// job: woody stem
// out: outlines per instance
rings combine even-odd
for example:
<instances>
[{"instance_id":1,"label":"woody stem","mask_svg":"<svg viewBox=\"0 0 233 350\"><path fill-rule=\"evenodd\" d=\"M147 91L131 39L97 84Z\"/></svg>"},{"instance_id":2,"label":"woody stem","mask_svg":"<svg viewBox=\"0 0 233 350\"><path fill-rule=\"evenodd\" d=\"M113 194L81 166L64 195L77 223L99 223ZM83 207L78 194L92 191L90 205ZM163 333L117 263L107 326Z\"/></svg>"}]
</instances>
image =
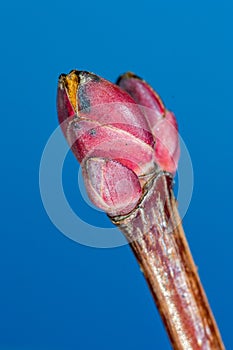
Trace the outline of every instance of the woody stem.
<instances>
[{"instance_id":1,"label":"woody stem","mask_svg":"<svg viewBox=\"0 0 233 350\"><path fill-rule=\"evenodd\" d=\"M143 199L136 209L130 213L127 217L117 217L111 218L114 224L118 226L128 240L133 251L142 269L171 341L174 350L224 350L224 346L199 277L180 220L172 190L172 179L167 173L161 173L153 178L148 184Z\"/></svg>"}]
</instances>

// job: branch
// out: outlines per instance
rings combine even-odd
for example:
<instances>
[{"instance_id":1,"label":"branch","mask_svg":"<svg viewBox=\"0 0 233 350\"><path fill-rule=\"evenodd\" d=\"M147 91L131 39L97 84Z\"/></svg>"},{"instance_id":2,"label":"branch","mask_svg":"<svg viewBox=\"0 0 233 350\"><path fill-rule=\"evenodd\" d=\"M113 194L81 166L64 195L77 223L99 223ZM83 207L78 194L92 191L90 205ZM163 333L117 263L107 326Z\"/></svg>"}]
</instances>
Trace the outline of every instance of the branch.
<instances>
[{"instance_id":1,"label":"branch","mask_svg":"<svg viewBox=\"0 0 233 350\"><path fill-rule=\"evenodd\" d=\"M171 342L175 350L198 350L202 349L215 350L223 350L224 346L215 321L202 286L180 220L172 190L172 181L170 176L160 173L148 184L144 197L136 209L126 217L112 218L112 222L118 226L129 242L143 272L148 284L165 326Z\"/></svg>"}]
</instances>

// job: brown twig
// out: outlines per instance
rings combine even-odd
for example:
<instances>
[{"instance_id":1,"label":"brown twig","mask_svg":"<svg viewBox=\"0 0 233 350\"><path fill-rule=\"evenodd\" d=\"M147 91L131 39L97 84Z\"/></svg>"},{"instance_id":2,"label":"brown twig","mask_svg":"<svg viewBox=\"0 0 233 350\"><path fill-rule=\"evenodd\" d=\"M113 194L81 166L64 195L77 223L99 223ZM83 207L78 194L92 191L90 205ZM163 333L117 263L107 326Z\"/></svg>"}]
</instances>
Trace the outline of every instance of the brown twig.
<instances>
[{"instance_id":1,"label":"brown twig","mask_svg":"<svg viewBox=\"0 0 233 350\"><path fill-rule=\"evenodd\" d=\"M171 341L172 345L175 350L223 350L224 346L222 340L202 286L181 224L172 190L172 179L168 174L162 173L150 180L145 190L145 194L141 202L135 210L125 217L119 217L111 218L114 224L116 224L128 240L145 276Z\"/></svg>"}]
</instances>

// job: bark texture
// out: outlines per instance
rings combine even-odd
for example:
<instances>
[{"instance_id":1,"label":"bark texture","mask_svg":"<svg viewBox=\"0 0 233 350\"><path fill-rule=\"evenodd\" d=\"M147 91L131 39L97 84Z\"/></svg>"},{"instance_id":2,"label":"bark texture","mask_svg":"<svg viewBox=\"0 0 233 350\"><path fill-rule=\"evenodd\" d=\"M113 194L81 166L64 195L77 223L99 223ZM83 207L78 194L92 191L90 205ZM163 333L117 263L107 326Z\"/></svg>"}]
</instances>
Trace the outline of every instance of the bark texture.
<instances>
[{"instance_id":1,"label":"bark texture","mask_svg":"<svg viewBox=\"0 0 233 350\"><path fill-rule=\"evenodd\" d=\"M184 233L172 189L172 178L167 173L160 173L151 180L146 186L143 198L138 207L127 216L111 218L113 223L117 225L127 238L145 276L171 341L174 350L225 350L220 334L203 288Z\"/></svg>"}]
</instances>

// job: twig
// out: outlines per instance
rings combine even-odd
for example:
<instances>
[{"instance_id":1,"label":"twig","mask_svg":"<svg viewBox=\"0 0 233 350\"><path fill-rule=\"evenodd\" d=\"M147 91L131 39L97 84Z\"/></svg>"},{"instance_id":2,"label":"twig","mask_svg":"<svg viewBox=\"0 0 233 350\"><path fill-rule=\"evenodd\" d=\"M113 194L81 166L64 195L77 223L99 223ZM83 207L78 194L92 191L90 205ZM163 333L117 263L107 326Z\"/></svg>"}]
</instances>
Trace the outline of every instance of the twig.
<instances>
[{"instance_id":1,"label":"twig","mask_svg":"<svg viewBox=\"0 0 233 350\"><path fill-rule=\"evenodd\" d=\"M219 332L204 291L185 236L179 216L172 190L172 179L166 174L161 173L150 182L145 195L139 206L129 215L125 217L112 218L113 223L115 223L124 234L128 240L133 251L140 265L151 291L171 341L172 345L175 350L223 350L224 346Z\"/></svg>"}]
</instances>

